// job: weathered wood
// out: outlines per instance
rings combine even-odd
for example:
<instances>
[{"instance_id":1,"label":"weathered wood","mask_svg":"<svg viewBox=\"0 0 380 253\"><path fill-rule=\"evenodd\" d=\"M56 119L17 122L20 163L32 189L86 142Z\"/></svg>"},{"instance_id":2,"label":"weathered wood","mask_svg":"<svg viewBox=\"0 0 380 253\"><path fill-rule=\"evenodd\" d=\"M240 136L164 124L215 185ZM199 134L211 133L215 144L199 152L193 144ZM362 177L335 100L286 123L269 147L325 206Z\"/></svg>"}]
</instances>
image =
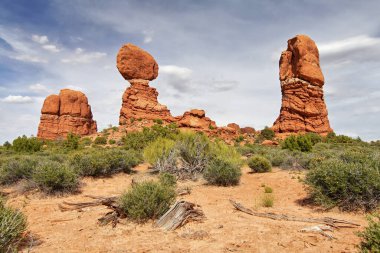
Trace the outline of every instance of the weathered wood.
<instances>
[{"instance_id":1,"label":"weathered wood","mask_svg":"<svg viewBox=\"0 0 380 253\"><path fill-rule=\"evenodd\" d=\"M292 216L281 214L269 213L265 213L255 212L243 206L239 203L233 200L230 200L230 203L238 210L248 214L251 215L259 217L268 218L275 220L280 220L293 221L311 223L321 223L334 227L338 228L343 227L355 227L360 226L359 224L344 220L341 220L333 218L328 217L318 218L306 218L302 217Z\"/></svg>"},{"instance_id":2,"label":"weathered wood","mask_svg":"<svg viewBox=\"0 0 380 253\"><path fill-rule=\"evenodd\" d=\"M64 201L60 204L58 205L61 211L66 211L79 210L88 207L103 205L108 206L108 207L113 205L116 204L118 197L100 197L88 195L84 196L89 198L96 199L95 201L87 202L78 202L76 203Z\"/></svg>"},{"instance_id":3,"label":"weathered wood","mask_svg":"<svg viewBox=\"0 0 380 253\"><path fill-rule=\"evenodd\" d=\"M184 201L177 201L156 223L157 226L167 231L174 230L179 227L182 226L191 220L200 220L204 218L204 214L203 214L202 210L196 208L195 209L196 205L192 203Z\"/></svg>"}]
</instances>

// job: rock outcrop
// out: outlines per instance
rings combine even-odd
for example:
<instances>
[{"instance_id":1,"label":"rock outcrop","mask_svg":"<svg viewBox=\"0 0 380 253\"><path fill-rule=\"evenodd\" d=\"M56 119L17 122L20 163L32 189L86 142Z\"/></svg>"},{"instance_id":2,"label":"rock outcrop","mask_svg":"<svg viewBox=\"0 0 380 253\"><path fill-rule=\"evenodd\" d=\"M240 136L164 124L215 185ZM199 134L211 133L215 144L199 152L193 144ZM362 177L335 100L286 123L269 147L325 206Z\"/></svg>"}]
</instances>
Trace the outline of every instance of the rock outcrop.
<instances>
[{"instance_id":1,"label":"rock outcrop","mask_svg":"<svg viewBox=\"0 0 380 253\"><path fill-rule=\"evenodd\" d=\"M92 118L91 106L88 103L87 97L81 92L68 89L64 89L60 91L59 95L51 95L46 98L42 107L40 120L37 137L43 139L53 140L58 139L65 138L68 133L71 133L83 136L92 134L97 132L97 124Z\"/></svg>"},{"instance_id":2,"label":"rock outcrop","mask_svg":"<svg viewBox=\"0 0 380 253\"><path fill-rule=\"evenodd\" d=\"M279 63L280 71L279 75L281 84L282 98L282 103L280 113L272 128L277 133L284 134L310 132L321 134L326 134L332 131L328 118L328 114L324 100L324 95L323 91L324 79L319 63L319 51L314 41L306 35L299 35L289 40L287 50L282 53Z\"/></svg>"},{"instance_id":3,"label":"rock outcrop","mask_svg":"<svg viewBox=\"0 0 380 253\"><path fill-rule=\"evenodd\" d=\"M198 129L199 130L206 131L213 130L217 128L215 121L213 121L209 118L205 116L205 110L193 109L192 110L185 112L182 117L178 117L178 119L177 123L179 127L186 128Z\"/></svg>"}]
</instances>

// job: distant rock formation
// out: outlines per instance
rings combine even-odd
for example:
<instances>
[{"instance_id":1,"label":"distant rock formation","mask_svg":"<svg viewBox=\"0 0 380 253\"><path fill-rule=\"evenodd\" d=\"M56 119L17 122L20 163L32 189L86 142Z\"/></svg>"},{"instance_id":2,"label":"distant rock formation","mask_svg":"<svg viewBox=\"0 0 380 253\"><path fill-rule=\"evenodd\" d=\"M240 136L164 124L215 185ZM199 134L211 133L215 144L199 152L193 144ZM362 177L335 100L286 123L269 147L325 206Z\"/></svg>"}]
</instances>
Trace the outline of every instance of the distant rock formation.
<instances>
[{"instance_id":1,"label":"distant rock formation","mask_svg":"<svg viewBox=\"0 0 380 253\"><path fill-rule=\"evenodd\" d=\"M210 136L217 136L231 142L240 134L245 134L240 131L240 127L236 124L232 123L225 127L218 127L214 121L207 117L204 110L194 109L186 112L181 116L173 117L167 107L158 102L158 93L156 89L149 86L149 81L154 80L158 75L158 65L153 57L147 52L130 43L122 46L117 55L117 67L122 76L132 85L124 91L122 102L122 107L120 111L119 125L127 131L131 131L140 130L144 127L149 127L158 122L163 124L176 123L179 128L203 132ZM255 133L253 128L247 128L247 133Z\"/></svg>"},{"instance_id":2,"label":"distant rock formation","mask_svg":"<svg viewBox=\"0 0 380 253\"><path fill-rule=\"evenodd\" d=\"M88 103L87 97L81 92L68 89L64 89L60 91L59 95L51 95L46 98L42 107L40 120L37 137L43 139L55 140L56 139L65 138L69 132L82 136L92 134L97 132L97 124L92 118L91 106Z\"/></svg>"},{"instance_id":3,"label":"distant rock formation","mask_svg":"<svg viewBox=\"0 0 380 253\"><path fill-rule=\"evenodd\" d=\"M324 100L323 88L324 82L324 78L319 63L319 51L314 41L306 35L299 35L289 40L287 50L282 52L279 63L280 71L279 75L281 83L282 99L282 103L280 113L272 128L277 133L282 133L286 134L293 133L312 132L320 134L326 134L333 131L330 126L328 118L328 114Z\"/></svg>"}]
</instances>

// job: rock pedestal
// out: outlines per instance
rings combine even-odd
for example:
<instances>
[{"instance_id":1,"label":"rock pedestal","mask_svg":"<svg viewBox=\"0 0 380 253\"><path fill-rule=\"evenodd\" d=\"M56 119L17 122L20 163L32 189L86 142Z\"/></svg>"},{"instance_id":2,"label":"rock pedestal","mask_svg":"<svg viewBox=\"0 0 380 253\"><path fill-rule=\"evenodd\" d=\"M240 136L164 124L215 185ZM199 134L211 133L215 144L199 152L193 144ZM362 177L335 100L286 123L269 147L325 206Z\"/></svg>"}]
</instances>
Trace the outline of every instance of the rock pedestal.
<instances>
[{"instance_id":1,"label":"rock pedestal","mask_svg":"<svg viewBox=\"0 0 380 253\"><path fill-rule=\"evenodd\" d=\"M279 74L280 78L282 95L282 103L280 113L272 128L277 133L282 133L286 134L312 132L320 134L326 134L333 131L330 126L328 118L328 114L325 103L323 90L324 78L319 63L319 54L318 49L314 41L305 35L298 35L288 41L288 47L286 51L282 52L279 64L280 70Z\"/></svg>"}]
</instances>

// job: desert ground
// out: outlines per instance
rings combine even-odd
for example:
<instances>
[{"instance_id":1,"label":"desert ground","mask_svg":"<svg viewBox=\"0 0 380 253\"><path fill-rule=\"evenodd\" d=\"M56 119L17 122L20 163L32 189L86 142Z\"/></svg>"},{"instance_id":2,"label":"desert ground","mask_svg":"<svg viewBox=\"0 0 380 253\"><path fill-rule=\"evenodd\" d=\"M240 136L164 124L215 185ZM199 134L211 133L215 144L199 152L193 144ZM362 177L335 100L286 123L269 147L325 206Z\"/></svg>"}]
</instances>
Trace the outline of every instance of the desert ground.
<instances>
[{"instance_id":1,"label":"desert ground","mask_svg":"<svg viewBox=\"0 0 380 253\"><path fill-rule=\"evenodd\" d=\"M85 195L108 196L117 196L130 187L132 180L147 180L156 177L149 172L147 163L136 167L133 174L117 174L107 178L86 178L82 180L83 187L81 193L75 195L59 196L45 196L38 192L31 192L27 194L17 194L17 187L10 187L5 190L11 193L8 202L11 206L20 208L30 221L28 227L32 237L40 239L38 245L23 249L23 252L159 252L299 252L357 252L356 246L360 241L355 232L365 227L366 223L363 213L346 213L335 210L324 211L317 207L302 204L307 195L301 180L304 174L299 171L274 168L271 173L249 173L249 167L242 167L243 174L239 186L229 187L208 186L203 180L195 181L179 181L177 187L191 187L191 193L177 198L198 204L205 214L205 219L200 222L190 222L175 231L166 232L154 226L154 221L143 224L134 223L124 219L113 229L111 225L99 226L96 220L109 211L104 206L88 207L80 211L61 211L57 205L65 201L75 202L90 201ZM294 215L302 217L330 217L352 221L360 224L361 228L342 228L329 233L337 239L330 239L318 233L300 231L301 229L319 224L288 221L280 221L248 215L233 208L228 199L232 199L255 211ZM273 189L274 199L274 207L261 207L261 199L264 194L263 184Z\"/></svg>"}]
</instances>

